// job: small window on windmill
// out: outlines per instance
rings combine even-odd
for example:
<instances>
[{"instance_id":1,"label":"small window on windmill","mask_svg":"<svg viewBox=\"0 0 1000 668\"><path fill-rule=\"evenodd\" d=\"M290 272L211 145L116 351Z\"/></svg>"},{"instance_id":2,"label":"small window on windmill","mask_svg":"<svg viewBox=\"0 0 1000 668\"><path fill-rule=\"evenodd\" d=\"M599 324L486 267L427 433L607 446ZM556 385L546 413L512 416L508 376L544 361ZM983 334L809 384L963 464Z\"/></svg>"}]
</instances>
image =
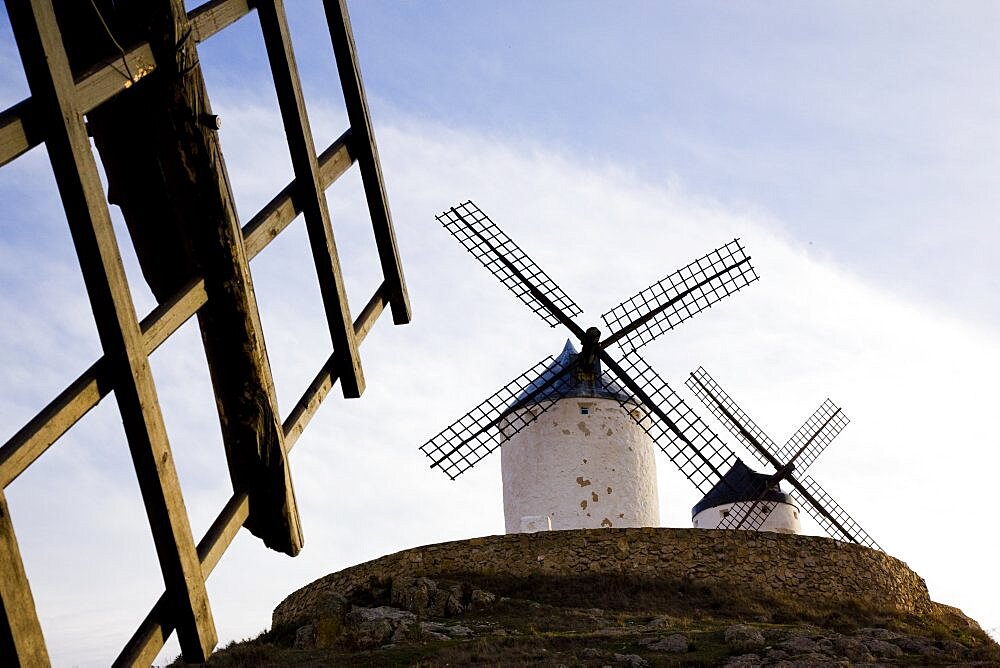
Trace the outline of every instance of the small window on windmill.
<instances>
[{"instance_id":1,"label":"small window on windmill","mask_svg":"<svg viewBox=\"0 0 1000 668\"><path fill-rule=\"evenodd\" d=\"M720 513L720 517L725 518L729 516L730 512L727 508L726 510L721 510Z\"/></svg>"},{"instance_id":2,"label":"small window on windmill","mask_svg":"<svg viewBox=\"0 0 1000 668\"><path fill-rule=\"evenodd\" d=\"M590 411L591 410L587 407L581 407L580 410L580 414L583 415L589 415Z\"/></svg>"}]
</instances>

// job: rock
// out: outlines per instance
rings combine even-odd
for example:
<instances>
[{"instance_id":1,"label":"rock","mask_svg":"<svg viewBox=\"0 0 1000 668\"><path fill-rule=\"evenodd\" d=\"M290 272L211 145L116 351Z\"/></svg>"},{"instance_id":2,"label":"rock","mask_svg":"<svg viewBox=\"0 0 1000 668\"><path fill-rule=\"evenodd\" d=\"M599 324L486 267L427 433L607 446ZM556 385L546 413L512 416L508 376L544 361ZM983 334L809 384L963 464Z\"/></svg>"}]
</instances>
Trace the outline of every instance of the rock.
<instances>
[{"instance_id":1,"label":"rock","mask_svg":"<svg viewBox=\"0 0 1000 668\"><path fill-rule=\"evenodd\" d=\"M778 662L788 658L788 653L783 650L776 648L769 648L764 657L765 660L769 662Z\"/></svg>"},{"instance_id":2,"label":"rock","mask_svg":"<svg viewBox=\"0 0 1000 668\"><path fill-rule=\"evenodd\" d=\"M753 653L746 654L732 657L730 657L724 665L727 668L748 668L761 665L762 661L760 656Z\"/></svg>"},{"instance_id":3,"label":"rock","mask_svg":"<svg viewBox=\"0 0 1000 668\"><path fill-rule=\"evenodd\" d=\"M874 658L872 654L863 642L855 638L840 636L833 640L833 649L835 653L857 663L869 663L873 662Z\"/></svg>"},{"instance_id":4,"label":"rock","mask_svg":"<svg viewBox=\"0 0 1000 668\"><path fill-rule=\"evenodd\" d=\"M649 666L649 663L645 659L638 655L634 654L624 654L614 653L614 659L616 662L625 664L633 668L645 668Z\"/></svg>"},{"instance_id":5,"label":"rock","mask_svg":"<svg viewBox=\"0 0 1000 668\"><path fill-rule=\"evenodd\" d=\"M666 615L662 615L654 618L645 624L644 627L649 630L655 630L669 628L673 626L673 622L672 618Z\"/></svg>"},{"instance_id":6,"label":"rock","mask_svg":"<svg viewBox=\"0 0 1000 668\"><path fill-rule=\"evenodd\" d=\"M685 653L689 651L691 647L690 639L686 635L677 633L669 635L658 641L650 645L651 649L658 651L662 651L672 653Z\"/></svg>"},{"instance_id":7,"label":"rock","mask_svg":"<svg viewBox=\"0 0 1000 668\"><path fill-rule=\"evenodd\" d=\"M940 642L941 649L947 654L957 658L967 655L970 651L963 645L955 641L945 640Z\"/></svg>"},{"instance_id":8,"label":"rock","mask_svg":"<svg viewBox=\"0 0 1000 668\"><path fill-rule=\"evenodd\" d=\"M864 640L864 645L875 657L884 657L893 658L903 655L903 650L895 644L883 640L875 639Z\"/></svg>"},{"instance_id":9,"label":"rock","mask_svg":"<svg viewBox=\"0 0 1000 668\"><path fill-rule=\"evenodd\" d=\"M689 647L689 639L683 634L672 634L648 645L649 649L659 651L673 653L684 653L688 651Z\"/></svg>"},{"instance_id":10,"label":"rock","mask_svg":"<svg viewBox=\"0 0 1000 668\"><path fill-rule=\"evenodd\" d=\"M763 648L765 643L764 635L758 630L748 626L739 624L727 627L724 633L724 639L727 645L735 651L744 652Z\"/></svg>"},{"instance_id":11,"label":"rock","mask_svg":"<svg viewBox=\"0 0 1000 668\"><path fill-rule=\"evenodd\" d=\"M359 648L364 649L382 646L395 637L401 627L405 630L416 622L416 616L411 612L387 606L381 606L374 608L356 607L346 616L344 634L355 645Z\"/></svg>"},{"instance_id":12,"label":"rock","mask_svg":"<svg viewBox=\"0 0 1000 668\"><path fill-rule=\"evenodd\" d=\"M892 642L902 649L905 653L926 656L930 656L941 653L940 651L929 638L906 636L895 640Z\"/></svg>"},{"instance_id":13,"label":"rock","mask_svg":"<svg viewBox=\"0 0 1000 668\"><path fill-rule=\"evenodd\" d=\"M470 598L470 606L472 610L482 610L490 608L496 603L497 597L493 593L477 589L473 589Z\"/></svg>"},{"instance_id":14,"label":"rock","mask_svg":"<svg viewBox=\"0 0 1000 668\"><path fill-rule=\"evenodd\" d=\"M902 637L902 634L883 628L872 628L863 628L856 634L868 638L886 641L891 641Z\"/></svg>"},{"instance_id":15,"label":"rock","mask_svg":"<svg viewBox=\"0 0 1000 668\"><path fill-rule=\"evenodd\" d=\"M473 633L472 629L466 626L456 624L447 628L446 634L454 638L462 638L471 636Z\"/></svg>"},{"instance_id":16,"label":"rock","mask_svg":"<svg viewBox=\"0 0 1000 668\"><path fill-rule=\"evenodd\" d=\"M808 653L815 653L818 651L817 642L807 636L794 636L778 644L779 646L793 655Z\"/></svg>"},{"instance_id":17,"label":"rock","mask_svg":"<svg viewBox=\"0 0 1000 668\"><path fill-rule=\"evenodd\" d=\"M392 605L420 615L426 614L427 610L432 598L433 593L437 588L436 582L427 578L418 578L398 576L393 578L390 593L390 601Z\"/></svg>"},{"instance_id":18,"label":"rock","mask_svg":"<svg viewBox=\"0 0 1000 668\"><path fill-rule=\"evenodd\" d=\"M295 638L293 644L294 648L307 649L315 647L316 643L316 634L314 625L309 624L301 627L296 630Z\"/></svg>"},{"instance_id":19,"label":"rock","mask_svg":"<svg viewBox=\"0 0 1000 668\"><path fill-rule=\"evenodd\" d=\"M588 659L592 659L600 657L603 653L599 650L595 648L588 647L583 649L580 653L581 658Z\"/></svg>"}]
</instances>

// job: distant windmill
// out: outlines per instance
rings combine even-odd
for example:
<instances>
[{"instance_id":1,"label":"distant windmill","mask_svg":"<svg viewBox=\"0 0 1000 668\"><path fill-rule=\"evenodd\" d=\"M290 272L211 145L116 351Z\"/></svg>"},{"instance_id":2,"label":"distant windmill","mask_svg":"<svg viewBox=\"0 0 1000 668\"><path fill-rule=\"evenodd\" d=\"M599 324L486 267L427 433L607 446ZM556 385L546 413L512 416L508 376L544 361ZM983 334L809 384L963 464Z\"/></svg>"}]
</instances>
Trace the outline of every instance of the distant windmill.
<instances>
[{"instance_id":1,"label":"distant windmill","mask_svg":"<svg viewBox=\"0 0 1000 668\"><path fill-rule=\"evenodd\" d=\"M780 449L735 402L703 368L699 367L685 383L702 402L746 447L763 465L774 467L775 473L771 475L758 474L745 467L731 471L729 486L711 491L693 510L696 526L707 528L769 529L797 533L798 517L793 511L794 503L780 490L779 483L785 479L797 492L804 502L804 509L821 525L828 535L877 549L882 549L812 477L804 475L799 478L792 474L803 473L830 444L849 422L841 409L827 399ZM738 488L736 496L729 494L732 488Z\"/></svg>"},{"instance_id":2,"label":"distant windmill","mask_svg":"<svg viewBox=\"0 0 1000 668\"><path fill-rule=\"evenodd\" d=\"M605 313L602 320L614 332L603 339L596 326L585 330L570 319L583 311L502 231L470 201L442 213L438 219L457 240L523 302L551 326L564 325L582 345L579 353L569 342L558 359L548 357L526 371L421 447L434 466L454 479L501 445L505 519L507 533L552 528L658 525L657 489L652 447L654 441L703 494L718 484L739 459L636 352L637 348L759 278L737 239L693 262ZM616 343L628 352L619 361L608 351Z\"/></svg>"}]
</instances>

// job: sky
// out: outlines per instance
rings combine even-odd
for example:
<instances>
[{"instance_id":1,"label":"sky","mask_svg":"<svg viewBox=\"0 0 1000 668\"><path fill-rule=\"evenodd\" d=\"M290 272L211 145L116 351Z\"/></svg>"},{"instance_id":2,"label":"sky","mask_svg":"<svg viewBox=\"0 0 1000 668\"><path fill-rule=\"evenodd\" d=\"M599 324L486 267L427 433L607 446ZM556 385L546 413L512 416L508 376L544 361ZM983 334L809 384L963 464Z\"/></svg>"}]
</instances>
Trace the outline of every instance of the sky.
<instances>
[{"instance_id":1,"label":"sky","mask_svg":"<svg viewBox=\"0 0 1000 668\"><path fill-rule=\"evenodd\" d=\"M368 389L360 400L330 396L290 456L306 544L295 560L271 551L242 531L207 583L222 646L268 628L271 610L285 595L327 573L407 547L503 532L499 460L494 454L453 483L429 467L417 447L532 364L561 350L567 333L549 329L464 252L433 218L448 207L471 198L584 308L581 325L599 324L599 314L700 255L740 236L762 279L644 348L647 361L700 411L682 381L703 365L776 442L783 443L827 396L841 406L852 422L809 472L884 548L924 577L934 600L958 606L997 635L1000 613L993 489L1000 458L994 420L1000 360L998 191L994 179L1000 168L999 7L994 3L563 3L351 2L352 20L414 313L413 323L396 328L383 316L361 348ZM114 400L102 402L5 491L51 656L59 666L106 666L163 590ZM44 150L37 149L0 171L0 369L0 430L9 437L101 354L95 328ZM241 218L246 222L292 175L255 15L250 15L200 49ZM194 534L201 537L231 492L198 327L192 321L152 356L152 366ZM301 219L251 264L281 412L286 415L331 349ZM288 10L314 134L322 149L348 126L319 2L294 0ZM354 169L327 192L352 309L358 312L380 281L360 180ZM661 518L665 526L689 526L696 490L659 456ZM28 95L5 14L0 24L0 106L8 107ZM115 211L123 257L139 314L155 306ZM172 638L158 663L179 653Z\"/></svg>"}]
</instances>

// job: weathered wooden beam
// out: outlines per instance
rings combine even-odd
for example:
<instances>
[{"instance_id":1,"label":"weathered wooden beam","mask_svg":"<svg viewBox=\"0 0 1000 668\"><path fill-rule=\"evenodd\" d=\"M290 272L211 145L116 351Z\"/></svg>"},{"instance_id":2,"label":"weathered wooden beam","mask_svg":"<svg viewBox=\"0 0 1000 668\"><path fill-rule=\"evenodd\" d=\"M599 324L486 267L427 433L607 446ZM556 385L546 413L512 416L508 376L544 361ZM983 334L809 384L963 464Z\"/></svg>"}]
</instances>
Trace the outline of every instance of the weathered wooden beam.
<instances>
[{"instance_id":1,"label":"weathered wooden beam","mask_svg":"<svg viewBox=\"0 0 1000 668\"><path fill-rule=\"evenodd\" d=\"M246 15L251 11L250 3L246 0L213 0L193 9L188 15L191 22L192 37L196 43L201 43Z\"/></svg>"},{"instance_id":2,"label":"weathered wooden beam","mask_svg":"<svg viewBox=\"0 0 1000 668\"><path fill-rule=\"evenodd\" d=\"M5 488L72 426L113 390L103 356L65 389L0 448L0 489ZM174 332L207 302L204 281L199 278L190 282L169 300L157 306L140 323L146 354L150 355ZM301 213L293 198L293 185L289 184L242 228L247 258L251 260ZM321 183L325 189L348 170L353 161L349 148L349 130L319 155Z\"/></svg>"},{"instance_id":3,"label":"weathered wooden beam","mask_svg":"<svg viewBox=\"0 0 1000 668\"><path fill-rule=\"evenodd\" d=\"M183 652L189 661L204 661L218 641L190 527L139 328L97 168L75 94L75 85L51 0L5 0L38 116L45 126L46 146L66 213L103 349L114 374L115 392Z\"/></svg>"},{"instance_id":4,"label":"weathered wooden beam","mask_svg":"<svg viewBox=\"0 0 1000 668\"><path fill-rule=\"evenodd\" d=\"M38 620L32 595L24 568L5 496L0 489L0 605L0 654L4 665L17 666L45 666L49 664L49 660L43 634Z\"/></svg>"},{"instance_id":5,"label":"weathered wooden beam","mask_svg":"<svg viewBox=\"0 0 1000 668\"><path fill-rule=\"evenodd\" d=\"M147 35L161 67L148 83L113 100L90 114L89 123L107 175L110 201L120 206L144 274L158 300L168 298L193 276L202 276L209 300L197 313L213 386L233 489L250 493L251 505L247 528L270 548L295 556L303 542L290 472L285 458L275 392L241 229L215 126L204 122L212 113L188 19L181 0L158 0L126 5L115 15L117 27L138 37L146 26L159 26Z\"/></svg>"},{"instance_id":6,"label":"weathered wooden beam","mask_svg":"<svg viewBox=\"0 0 1000 668\"><path fill-rule=\"evenodd\" d=\"M352 325L346 290L333 234L325 192L320 183L319 167L294 57L282 0L264 0L256 4L295 175L296 201L302 208L334 350L343 371L341 380L344 397L358 397L364 392L364 378Z\"/></svg>"},{"instance_id":7,"label":"weathered wooden beam","mask_svg":"<svg viewBox=\"0 0 1000 668\"><path fill-rule=\"evenodd\" d=\"M395 324L405 324L411 321L411 311L382 174L378 152L363 84L347 8L345 0L324 0L328 25L353 137L357 147L356 152L384 278L389 288L391 308Z\"/></svg>"}]
</instances>

